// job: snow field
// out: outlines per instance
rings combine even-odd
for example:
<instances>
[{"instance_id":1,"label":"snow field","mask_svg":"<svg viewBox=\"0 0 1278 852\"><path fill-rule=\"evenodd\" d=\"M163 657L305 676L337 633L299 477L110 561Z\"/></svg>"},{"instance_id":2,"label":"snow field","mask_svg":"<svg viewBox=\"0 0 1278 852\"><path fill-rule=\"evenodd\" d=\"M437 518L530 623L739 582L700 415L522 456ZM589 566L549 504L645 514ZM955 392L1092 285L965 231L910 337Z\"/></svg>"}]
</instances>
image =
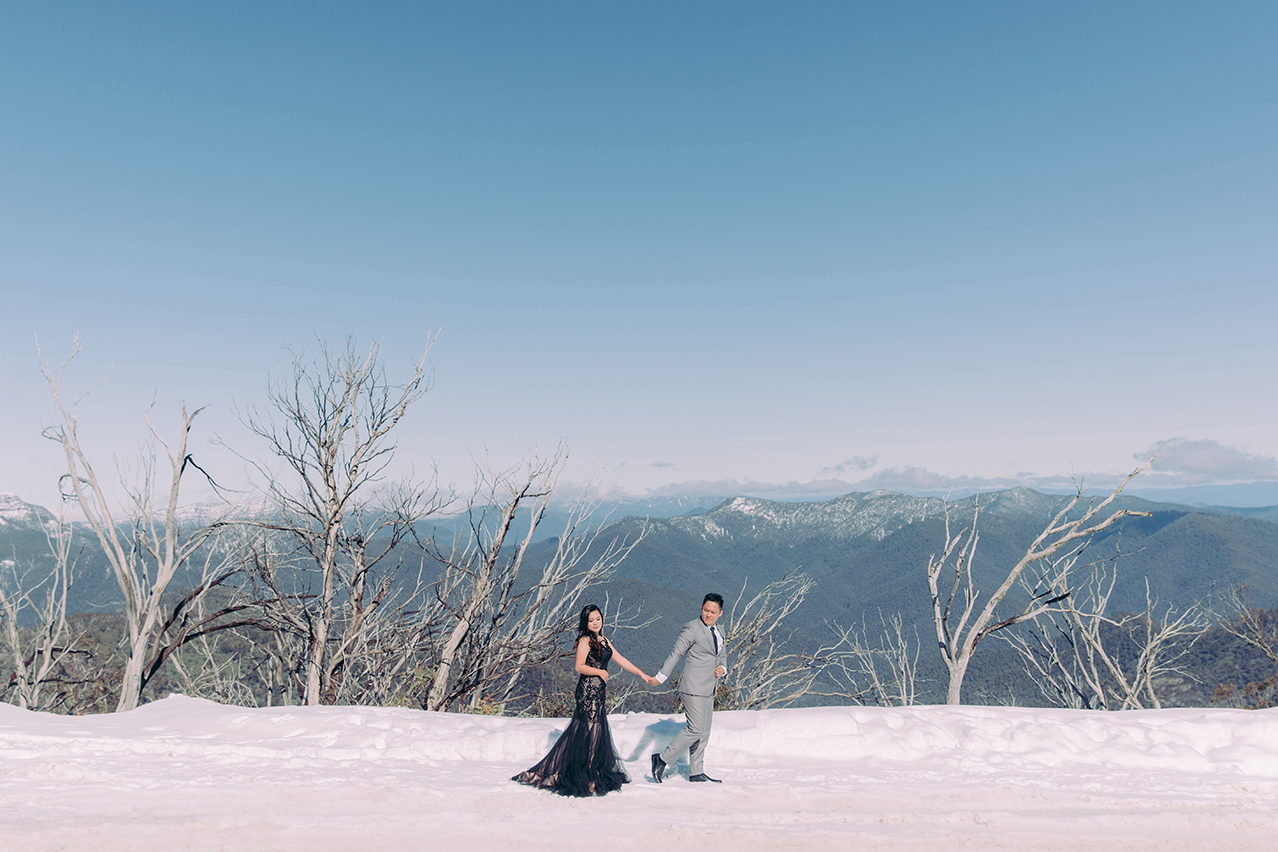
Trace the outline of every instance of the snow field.
<instances>
[{"instance_id":1,"label":"snow field","mask_svg":"<svg viewBox=\"0 0 1278 852\"><path fill-rule=\"evenodd\" d=\"M694 847L699 850L812 849L922 850L979 849L1062 850L1278 850L1278 711L1172 710L1113 713L993 707L818 708L717 713L706 766L724 784L688 784L685 763L661 786L647 781L648 757L678 731L682 717L641 714L609 717L634 783L601 799L564 799L507 781L546 752L567 721L438 714L399 708L238 708L177 696L125 713L86 717L51 716L0 704L0 850L248 850L573 849L597 843L610 850Z\"/></svg>"}]
</instances>

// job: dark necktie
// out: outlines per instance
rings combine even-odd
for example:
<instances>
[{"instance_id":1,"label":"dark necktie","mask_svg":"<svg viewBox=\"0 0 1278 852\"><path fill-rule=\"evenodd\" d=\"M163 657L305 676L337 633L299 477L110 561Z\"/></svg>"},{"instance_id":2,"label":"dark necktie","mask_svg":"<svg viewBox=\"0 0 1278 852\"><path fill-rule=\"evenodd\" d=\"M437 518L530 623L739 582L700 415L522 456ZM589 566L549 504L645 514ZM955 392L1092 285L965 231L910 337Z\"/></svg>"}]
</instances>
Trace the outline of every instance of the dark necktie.
<instances>
[{"instance_id":1,"label":"dark necktie","mask_svg":"<svg viewBox=\"0 0 1278 852\"><path fill-rule=\"evenodd\" d=\"M709 629L711 633L714 646L715 654L717 655L719 648L719 642L718 635L715 630L713 626L710 626Z\"/></svg>"}]
</instances>

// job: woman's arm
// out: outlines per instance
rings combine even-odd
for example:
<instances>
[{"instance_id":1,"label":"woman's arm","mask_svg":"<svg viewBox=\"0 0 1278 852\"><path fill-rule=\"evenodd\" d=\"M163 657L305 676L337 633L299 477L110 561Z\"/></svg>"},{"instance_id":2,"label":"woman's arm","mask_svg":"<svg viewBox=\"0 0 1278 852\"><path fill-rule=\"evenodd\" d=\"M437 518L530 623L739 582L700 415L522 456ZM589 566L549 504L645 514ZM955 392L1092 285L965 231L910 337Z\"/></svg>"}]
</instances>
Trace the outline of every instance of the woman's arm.
<instances>
[{"instance_id":1,"label":"woman's arm","mask_svg":"<svg viewBox=\"0 0 1278 852\"><path fill-rule=\"evenodd\" d=\"M630 672L638 676L650 685L657 685L656 678L649 676L623 656L616 648L613 644L613 657L619 664L623 670Z\"/></svg>"},{"instance_id":2,"label":"woman's arm","mask_svg":"<svg viewBox=\"0 0 1278 852\"><path fill-rule=\"evenodd\" d=\"M599 676L606 682L608 678L608 674L606 670L589 666L585 663L590 649L589 637L582 637L578 640L577 647L575 670L580 674L587 675Z\"/></svg>"}]
</instances>

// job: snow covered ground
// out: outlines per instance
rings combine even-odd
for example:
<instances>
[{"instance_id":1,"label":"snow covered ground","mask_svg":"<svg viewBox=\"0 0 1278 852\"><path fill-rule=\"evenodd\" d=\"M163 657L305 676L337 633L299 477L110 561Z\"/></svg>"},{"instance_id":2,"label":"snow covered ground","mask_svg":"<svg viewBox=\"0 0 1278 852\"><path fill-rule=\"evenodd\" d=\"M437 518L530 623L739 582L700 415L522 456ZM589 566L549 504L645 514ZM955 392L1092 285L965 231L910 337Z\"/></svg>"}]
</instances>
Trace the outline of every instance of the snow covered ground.
<instances>
[{"instance_id":1,"label":"snow covered ground","mask_svg":"<svg viewBox=\"0 0 1278 852\"><path fill-rule=\"evenodd\" d=\"M1271 850L1278 846L1278 711L1180 710L1110 713L987 707L833 708L717 713L707 767L724 784L690 784L685 764L662 786L646 780L648 756L677 730L681 717L638 714L612 717L614 734L634 779L623 791L600 799L571 800L516 785L506 779L536 761L564 727L564 720L512 719L375 708L238 708L174 696L128 713L72 718L32 713L0 704L0 848L8 850L405 850L409 849L704 850L811 849L836 850Z\"/></svg>"}]
</instances>

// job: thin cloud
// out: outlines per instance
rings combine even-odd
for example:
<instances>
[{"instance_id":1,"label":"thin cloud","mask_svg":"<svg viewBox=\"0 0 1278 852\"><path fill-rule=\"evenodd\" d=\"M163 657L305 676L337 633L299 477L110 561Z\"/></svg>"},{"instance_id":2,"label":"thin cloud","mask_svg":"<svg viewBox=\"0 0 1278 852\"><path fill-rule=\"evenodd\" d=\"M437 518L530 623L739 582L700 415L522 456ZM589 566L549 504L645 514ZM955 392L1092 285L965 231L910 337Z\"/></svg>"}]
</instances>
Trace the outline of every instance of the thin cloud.
<instances>
[{"instance_id":1,"label":"thin cloud","mask_svg":"<svg viewBox=\"0 0 1278 852\"><path fill-rule=\"evenodd\" d=\"M738 479L684 480L633 493L613 481L598 488L598 496L608 499L699 498L751 496L784 501L821 501L853 492L890 491L920 496L947 496L954 499L981 492L1003 490L1022 486L1049 493L1069 493L1080 487L1094 492L1114 488L1130 471L1076 471L1046 475L1023 471L1007 477L988 477L936 472L923 467L907 465L876 470L857 479L855 475L877 467L878 456L854 456L824 469L810 481L770 482ZM1278 459L1207 439L1195 440L1179 437L1156 442L1146 451L1133 456L1143 462L1158 453L1155 464L1132 483L1132 488L1157 490L1189 486L1278 481ZM677 466L669 461L649 462L653 468L665 469Z\"/></svg>"},{"instance_id":2,"label":"thin cloud","mask_svg":"<svg viewBox=\"0 0 1278 852\"><path fill-rule=\"evenodd\" d=\"M1162 484L1169 482L1180 484L1207 484L1271 480L1278 480L1278 458L1249 453L1235 446L1227 446L1210 439L1191 440L1181 436L1157 442L1143 453L1134 454L1134 458L1144 461L1157 453L1157 458L1150 469L1149 478L1156 479Z\"/></svg>"},{"instance_id":3,"label":"thin cloud","mask_svg":"<svg viewBox=\"0 0 1278 852\"><path fill-rule=\"evenodd\" d=\"M941 494L953 492L966 493L977 491L1006 489L1029 484L1025 479L974 477L962 475L939 474L921 467L907 466L902 468L895 467L882 470L854 483L855 489L859 491L885 490L907 493Z\"/></svg>"},{"instance_id":4,"label":"thin cloud","mask_svg":"<svg viewBox=\"0 0 1278 852\"><path fill-rule=\"evenodd\" d=\"M647 495L655 497L668 496L755 496L781 500L802 497L828 497L856 490L849 482L835 479L814 480L807 482L794 481L783 483L776 483L733 480L692 480L669 484L648 490Z\"/></svg>"},{"instance_id":5,"label":"thin cloud","mask_svg":"<svg viewBox=\"0 0 1278 852\"><path fill-rule=\"evenodd\" d=\"M867 457L853 456L831 467L826 467L821 470L821 475L842 475L847 473L864 471L874 467L878 464L878 456Z\"/></svg>"}]
</instances>

